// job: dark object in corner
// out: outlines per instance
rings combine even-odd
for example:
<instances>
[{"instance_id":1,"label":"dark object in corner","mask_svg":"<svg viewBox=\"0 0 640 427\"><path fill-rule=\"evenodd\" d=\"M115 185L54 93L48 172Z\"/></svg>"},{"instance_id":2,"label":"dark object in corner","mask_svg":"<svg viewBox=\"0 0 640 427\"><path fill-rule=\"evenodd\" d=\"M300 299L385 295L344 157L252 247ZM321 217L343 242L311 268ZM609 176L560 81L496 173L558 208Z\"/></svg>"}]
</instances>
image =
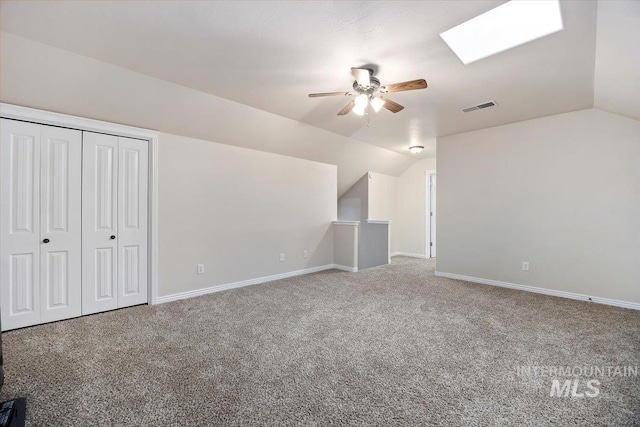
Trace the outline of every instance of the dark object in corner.
<instances>
[{"instance_id":1,"label":"dark object in corner","mask_svg":"<svg viewBox=\"0 0 640 427\"><path fill-rule=\"evenodd\" d=\"M25 425L26 407L26 400L22 398L12 400L0 403L0 427L22 427ZM0 326L0 391L4 382L3 360L2 355L2 344L1 323Z\"/></svg>"},{"instance_id":2,"label":"dark object in corner","mask_svg":"<svg viewBox=\"0 0 640 427\"><path fill-rule=\"evenodd\" d=\"M0 427L24 427L25 423L26 409L26 401L24 398L20 398L0 403Z\"/></svg>"},{"instance_id":3,"label":"dark object in corner","mask_svg":"<svg viewBox=\"0 0 640 427\"><path fill-rule=\"evenodd\" d=\"M3 358L2 353L2 337L1 320L0 322L0 391L1 391L4 381Z\"/></svg>"}]
</instances>

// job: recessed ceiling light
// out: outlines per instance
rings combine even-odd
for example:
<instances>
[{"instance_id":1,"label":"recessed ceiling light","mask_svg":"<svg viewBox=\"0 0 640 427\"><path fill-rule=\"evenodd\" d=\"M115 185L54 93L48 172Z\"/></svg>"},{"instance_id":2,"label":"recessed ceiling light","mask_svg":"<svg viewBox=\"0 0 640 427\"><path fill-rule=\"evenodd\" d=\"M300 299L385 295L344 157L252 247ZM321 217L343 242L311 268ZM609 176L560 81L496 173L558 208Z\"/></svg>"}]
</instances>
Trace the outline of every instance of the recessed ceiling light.
<instances>
[{"instance_id":1,"label":"recessed ceiling light","mask_svg":"<svg viewBox=\"0 0 640 427\"><path fill-rule=\"evenodd\" d=\"M417 146L411 146L409 149L412 153L417 154L421 152L424 148L424 146L420 146L416 145Z\"/></svg>"},{"instance_id":2,"label":"recessed ceiling light","mask_svg":"<svg viewBox=\"0 0 640 427\"><path fill-rule=\"evenodd\" d=\"M440 34L440 36L465 65L564 29L558 0L512 0Z\"/></svg>"}]
</instances>

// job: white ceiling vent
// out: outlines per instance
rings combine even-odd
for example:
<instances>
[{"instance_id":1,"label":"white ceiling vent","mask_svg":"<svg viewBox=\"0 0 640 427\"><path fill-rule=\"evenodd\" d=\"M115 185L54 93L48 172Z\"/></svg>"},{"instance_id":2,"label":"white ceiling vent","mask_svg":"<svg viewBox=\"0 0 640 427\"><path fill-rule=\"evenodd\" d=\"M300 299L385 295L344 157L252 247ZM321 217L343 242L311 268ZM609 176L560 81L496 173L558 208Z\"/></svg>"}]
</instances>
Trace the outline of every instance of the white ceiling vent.
<instances>
[{"instance_id":1,"label":"white ceiling vent","mask_svg":"<svg viewBox=\"0 0 640 427\"><path fill-rule=\"evenodd\" d=\"M482 109L489 108L497 105L498 104L494 101L490 101L488 102L469 107L462 109L463 112L466 113L477 110Z\"/></svg>"}]
</instances>

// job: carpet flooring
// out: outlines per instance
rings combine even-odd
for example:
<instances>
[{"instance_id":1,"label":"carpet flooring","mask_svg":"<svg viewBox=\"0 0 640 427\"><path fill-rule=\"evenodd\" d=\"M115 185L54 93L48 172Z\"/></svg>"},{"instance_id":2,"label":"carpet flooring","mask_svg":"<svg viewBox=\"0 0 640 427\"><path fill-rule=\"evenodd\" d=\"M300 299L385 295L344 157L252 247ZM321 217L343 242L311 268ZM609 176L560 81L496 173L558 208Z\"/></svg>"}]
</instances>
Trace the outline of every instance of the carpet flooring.
<instances>
[{"instance_id":1,"label":"carpet flooring","mask_svg":"<svg viewBox=\"0 0 640 427\"><path fill-rule=\"evenodd\" d=\"M553 379L575 379L551 374L522 373L518 367L575 367L640 366L640 312L636 311L434 277L434 261L395 257L392 264L355 273L327 271L155 306L141 306L4 333L6 379L0 400L21 396L27 397L29 425L385 425L604 425L611 426L640 425L640 375L615 376L585 371L579 377L576 395L588 390L586 380L599 380L597 397L549 397Z\"/></svg>"}]
</instances>

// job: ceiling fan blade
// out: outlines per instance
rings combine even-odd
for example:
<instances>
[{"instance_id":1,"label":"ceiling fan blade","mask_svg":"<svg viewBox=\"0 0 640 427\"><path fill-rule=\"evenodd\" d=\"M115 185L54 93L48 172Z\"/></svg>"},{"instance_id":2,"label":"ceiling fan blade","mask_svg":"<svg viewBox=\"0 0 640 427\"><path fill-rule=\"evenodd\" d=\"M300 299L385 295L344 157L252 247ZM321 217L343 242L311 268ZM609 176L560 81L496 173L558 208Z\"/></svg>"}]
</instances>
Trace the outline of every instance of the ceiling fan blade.
<instances>
[{"instance_id":1,"label":"ceiling fan blade","mask_svg":"<svg viewBox=\"0 0 640 427\"><path fill-rule=\"evenodd\" d=\"M371 73L369 69L351 68L352 73L355 78L357 82L360 86L370 86L370 79Z\"/></svg>"},{"instance_id":2,"label":"ceiling fan blade","mask_svg":"<svg viewBox=\"0 0 640 427\"><path fill-rule=\"evenodd\" d=\"M382 98L385 102L383 106L383 107L387 109L393 113L396 113L404 109L404 106L401 105L387 98Z\"/></svg>"},{"instance_id":3,"label":"ceiling fan blade","mask_svg":"<svg viewBox=\"0 0 640 427\"><path fill-rule=\"evenodd\" d=\"M385 92L396 92L423 89L428 87L426 80L422 79L417 79L419 80L415 80L399 83L387 85L385 87Z\"/></svg>"},{"instance_id":4,"label":"ceiling fan blade","mask_svg":"<svg viewBox=\"0 0 640 427\"><path fill-rule=\"evenodd\" d=\"M350 92L331 92L329 93L314 93L307 95L310 97L316 97L335 96L350 96L354 93Z\"/></svg>"},{"instance_id":5,"label":"ceiling fan blade","mask_svg":"<svg viewBox=\"0 0 640 427\"><path fill-rule=\"evenodd\" d=\"M349 113L354 107L355 105L355 101L352 101L344 107L337 115L345 115Z\"/></svg>"}]
</instances>

